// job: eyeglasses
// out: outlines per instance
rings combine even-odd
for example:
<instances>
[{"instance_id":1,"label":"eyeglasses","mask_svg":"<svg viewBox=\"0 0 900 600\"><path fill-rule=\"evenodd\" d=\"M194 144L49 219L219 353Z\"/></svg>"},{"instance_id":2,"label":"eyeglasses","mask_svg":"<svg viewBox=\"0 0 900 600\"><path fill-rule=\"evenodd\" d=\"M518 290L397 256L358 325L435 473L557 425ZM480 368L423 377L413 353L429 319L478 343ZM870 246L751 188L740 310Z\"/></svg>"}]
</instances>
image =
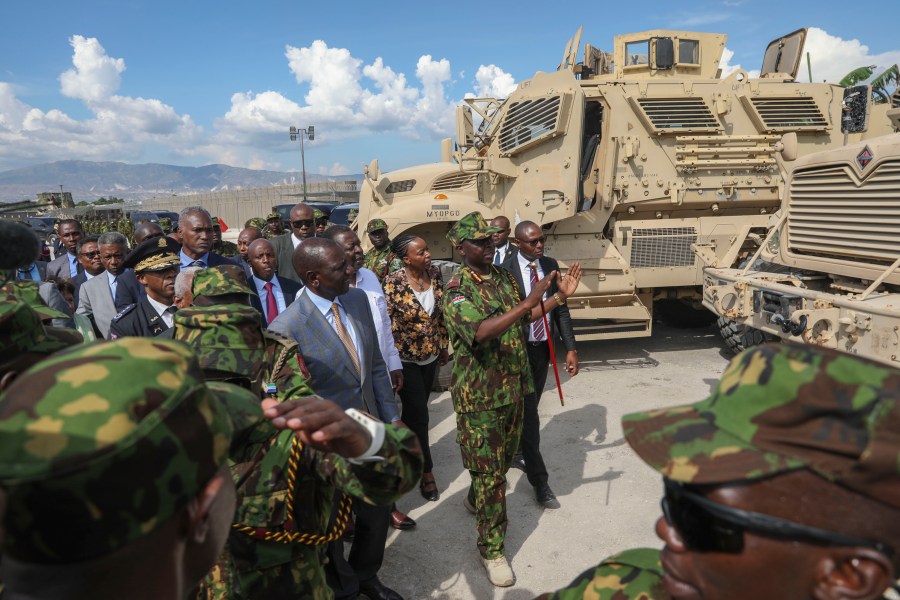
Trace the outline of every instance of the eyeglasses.
<instances>
[{"instance_id":1,"label":"eyeglasses","mask_svg":"<svg viewBox=\"0 0 900 600\"><path fill-rule=\"evenodd\" d=\"M87 258L92 259L100 256L100 251L93 251L91 252L82 252L81 255Z\"/></svg>"},{"instance_id":2,"label":"eyeglasses","mask_svg":"<svg viewBox=\"0 0 900 600\"><path fill-rule=\"evenodd\" d=\"M824 546L859 546L872 548L892 558L895 550L885 544L804 525L765 514L742 510L717 503L691 491L686 486L664 478L665 495L661 503L664 516L668 524L676 529L682 541L689 551L704 552L740 553L744 546L744 531L751 531L770 537L805 541Z\"/></svg>"},{"instance_id":3,"label":"eyeglasses","mask_svg":"<svg viewBox=\"0 0 900 600\"><path fill-rule=\"evenodd\" d=\"M544 236L531 240L518 240L519 243L525 244L529 246L534 247L538 244L544 244L546 241L546 237L542 237Z\"/></svg>"},{"instance_id":4,"label":"eyeglasses","mask_svg":"<svg viewBox=\"0 0 900 600\"><path fill-rule=\"evenodd\" d=\"M314 219L306 219L302 220L291 221L294 228L311 227L314 223Z\"/></svg>"}]
</instances>

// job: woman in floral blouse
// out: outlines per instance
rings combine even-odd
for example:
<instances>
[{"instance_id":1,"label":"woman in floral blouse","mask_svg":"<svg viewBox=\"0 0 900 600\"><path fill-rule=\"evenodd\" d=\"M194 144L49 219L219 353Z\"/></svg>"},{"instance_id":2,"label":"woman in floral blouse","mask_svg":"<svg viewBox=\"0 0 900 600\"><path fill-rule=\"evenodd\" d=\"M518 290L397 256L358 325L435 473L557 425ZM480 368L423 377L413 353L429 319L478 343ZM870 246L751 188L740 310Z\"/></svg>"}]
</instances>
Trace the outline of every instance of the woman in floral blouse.
<instances>
[{"instance_id":1,"label":"woman in floral blouse","mask_svg":"<svg viewBox=\"0 0 900 600\"><path fill-rule=\"evenodd\" d=\"M404 268L390 274L382 281L394 338L403 366L404 385L399 393L402 405L402 420L417 436L423 451L425 464L420 490L425 499L435 501L440 497L432 471L433 465L428 438L429 424L428 401L438 366L448 362L448 335L445 327L442 298L443 283L439 270L431 265L431 256L426 243L422 238L411 235L403 235L392 241L392 252L403 262Z\"/></svg>"}]
</instances>

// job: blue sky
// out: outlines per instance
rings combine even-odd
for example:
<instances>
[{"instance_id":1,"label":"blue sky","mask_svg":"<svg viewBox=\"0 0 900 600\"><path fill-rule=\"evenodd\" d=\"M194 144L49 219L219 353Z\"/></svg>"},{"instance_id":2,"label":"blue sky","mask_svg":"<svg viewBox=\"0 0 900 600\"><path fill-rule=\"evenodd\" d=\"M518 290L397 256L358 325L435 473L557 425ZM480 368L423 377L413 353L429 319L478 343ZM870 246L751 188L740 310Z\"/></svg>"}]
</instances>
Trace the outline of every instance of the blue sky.
<instances>
[{"instance_id":1,"label":"blue sky","mask_svg":"<svg viewBox=\"0 0 900 600\"><path fill-rule=\"evenodd\" d=\"M838 79L856 66L875 64L881 70L900 60L900 43L895 34L896 0L839 5L835 2L726 0L683 3L653 1L589 3L517 2L472 3L372 2L284 2L84 0L77 2L4 2L0 8L0 171L50 161L72 159L200 165L219 162L244 167L299 171L299 143L289 141L287 127L315 125L317 139L306 147L307 172L338 176L362 171L362 165L377 157L383 170L439 160L439 139L453 135L453 109L466 94L504 96L520 81L559 64L567 39L583 24L583 41L611 51L614 34L658 28L673 28L727 33L726 68L758 69L767 41L801 27L815 27L809 41L815 79Z\"/></svg>"}]
</instances>

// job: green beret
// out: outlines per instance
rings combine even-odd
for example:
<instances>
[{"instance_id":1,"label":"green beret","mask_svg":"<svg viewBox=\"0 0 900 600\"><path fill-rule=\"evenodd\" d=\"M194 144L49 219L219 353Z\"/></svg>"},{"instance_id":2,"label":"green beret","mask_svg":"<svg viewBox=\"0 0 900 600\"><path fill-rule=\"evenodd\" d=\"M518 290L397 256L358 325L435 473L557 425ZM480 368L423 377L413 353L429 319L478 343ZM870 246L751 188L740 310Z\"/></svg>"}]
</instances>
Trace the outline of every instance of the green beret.
<instances>
[{"instance_id":1,"label":"green beret","mask_svg":"<svg viewBox=\"0 0 900 600\"><path fill-rule=\"evenodd\" d=\"M245 273L242 267L235 265L221 265L219 266L198 270L193 277L192 291L193 295L216 296L231 294L252 294L256 296L256 292L249 287Z\"/></svg>"},{"instance_id":2,"label":"green beret","mask_svg":"<svg viewBox=\"0 0 900 600\"><path fill-rule=\"evenodd\" d=\"M24 353L50 354L82 342L81 335L74 330L50 327L45 327L41 321L43 317L27 303L10 297L0 301L0 362L13 359Z\"/></svg>"},{"instance_id":3,"label":"green beret","mask_svg":"<svg viewBox=\"0 0 900 600\"><path fill-rule=\"evenodd\" d=\"M804 468L840 485L900 509L900 370L835 350L792 344L772 344L751 348L734 358L707 400L689 405L630 414L622 417L626 440L645 462L671 480L697 484L714 484L753 480Z\"/></svg>"},{"instance_id":4,"label":"green beret","mask_svg":"<svg viewBox=\"0 0 900 600\"><path fill-rule=\"evenodd\" d=\"M266 345L258 311L250 306L234 304L225 304L206 307L190 307L177 311L174 317L174 339L184 342L197 354L202 370L248 378L252 381L259 379L264 363Z\"/></svg>"},{"instance_id":5,"label":"green beret","mask_svg":"<svg viewBox=\"0 0 900 600\"><path fill-rule=\"evenodd\" d=\"M367 225L366 230L367 233L372 233L383 229L387 231L387 226L384 220L380 219L371 219Z\"/></svg>"},{"instance_id":6,"label":"green beret","mask_svg":"<svg viewBox=\"0 0 900 600\"><path fill-rule=\"evenodd\" d=\"M0 485L6 493L5 533L0 552L28 563L73 563L106 555L156 530L188 504L226 462L233 436L253 428L261 419L258 399L246 390L225 384L206 385L196 357L181 343L156 338L128 337L114 341L93 343L51 356L17 378L0 399Z\"/></svg>"},{"instance_id":7,"label":"green beret","mask_svg":"<svg viewBox=\"0 0 900 600\"><path fill-rule=\"evenodd\" d=\"M503 229L498 227L494 227L487 224L480 212L475 211L464 216L455 224L447 234L447 238L455 245L461 244L464 240L479 240L487 238L491 236L491 234L503 231Z\"/></svg>"}]
</instances>

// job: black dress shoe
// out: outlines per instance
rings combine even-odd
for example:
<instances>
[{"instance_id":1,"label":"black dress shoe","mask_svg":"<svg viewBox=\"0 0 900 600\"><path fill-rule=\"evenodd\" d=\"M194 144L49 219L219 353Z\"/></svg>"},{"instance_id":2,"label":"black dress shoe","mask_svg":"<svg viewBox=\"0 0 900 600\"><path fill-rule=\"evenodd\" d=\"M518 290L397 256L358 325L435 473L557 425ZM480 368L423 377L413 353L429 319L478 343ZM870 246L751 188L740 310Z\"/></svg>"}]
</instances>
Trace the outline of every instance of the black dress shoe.
<instances>
[{"instance_id":1,"label":"black dress shoe","mask_svg":"<svg viewBox=\"0 0 900 600\"><path fill-rule=\"evenodd\" d=\"M402 596L393 590L385 586L379 581L377 577L375 577L365 582L360 582L359 587L360 594L365 596L370 600L403 600Z\"/></svg>"},{"instance_id":2,"label":"black dress shoe","mask_svg":"<svg viewBox=\"0 0 900 600\"><path fill-rule=\"evenodd\" d=\"M427 480L425 473L420 483L420 492L423 497L424 498L429 501L437 501L440 496L434 477L430 473L426 474L430 477Z\"/></svg>"},{"instance_id":3,"label":"black dress shoe","mask_svg":"<svg viewBox=\"0 0 900 600\"><path fill-rule=\"evenodd\" d=\"M546 509L558 509L561 505L547 483L543 483L538 485L535 489L536 499L538 503L542 505Z\"/></svg>"},{"instance_id":4,"label":"black dress shoe","mask_svg":"<svg viewBox=\"0 0 900 600\"><path fill-rule=\"evenodd\" d=\"M526 471L526 465L523 456L520 454L515 454L511 460L510 467L518 469L522 471Z\"/></svg>"},{"instance_id":5,"label":"black dress shoe","mask_svg":"<svg viewBox=\"0 0 900 600\"><path fill-rule=\"evenodd\" d=\"M415 521L407 515L395 509L391 514L391 518L390 523L393 528L400 530L406 530L414 528L416 525Z\"/></svg>"}]
</instances>

